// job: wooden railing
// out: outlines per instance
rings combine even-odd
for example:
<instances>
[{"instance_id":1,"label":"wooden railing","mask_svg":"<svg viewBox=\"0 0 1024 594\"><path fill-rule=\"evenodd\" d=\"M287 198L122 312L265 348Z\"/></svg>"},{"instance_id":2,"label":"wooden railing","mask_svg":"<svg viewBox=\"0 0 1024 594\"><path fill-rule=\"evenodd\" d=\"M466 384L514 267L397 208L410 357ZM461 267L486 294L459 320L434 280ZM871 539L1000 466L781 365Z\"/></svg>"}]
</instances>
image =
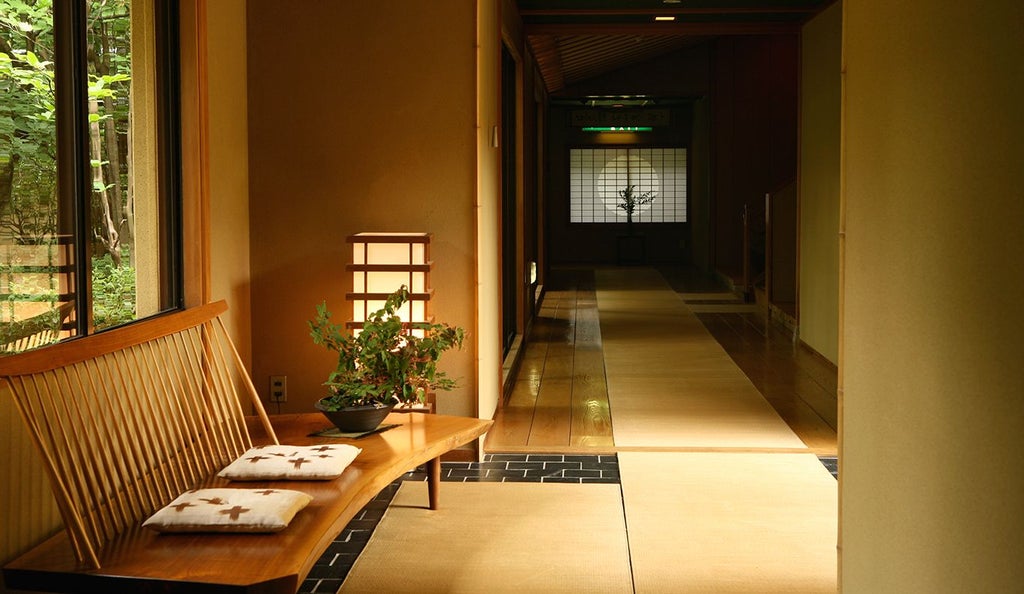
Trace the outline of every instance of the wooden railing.
<instances>
[{"instance_id":1,"label":"wooden railing","mask_svg":"<svg viewBox=\"0 0 1024 594\"><path fill-rule=\"evenodd\" d=\"M797 227L797 200L795 180L765 195L765 272L764 281L766 299L769 304L778 306L789 315L795 315L795 306L797 298L797 268L798 264L797 239L799 231Z\"/></svg>"},{"instance_id":2,"label":"wooden railing","mask_svg":"<svg viewBox=\"0 0 1024 594\"><path fill-rule=\"evenodd\" d=\"M765 255L766 237L765 211L763 206L745 204L742 213L743 230L742 235L743 246L742 251L742 277L740 289L746 298L752 298L756 284L764 278L765 270Z\"/></svg>"},{"instance_id":3,"label":"wooden railing","mask_svg":"<svg viewBox=\"0 0 1024 594\"><path fill-rule=\"evenodd\" d=\"M0 302L3 306L0 312L0 353L15 353L46 345L68 336L73 329L74 296L71 291L72 283L71 246L65 238L44 238L14 241L6 238L0 246Z\"/></svg>"},{"instance_id":4,"label":"wooden railing","mask_svg":"<svg viewBox=\"0 0 1024 594\"><path fill-rule=\"evenodd\" d=\"M794 180L765 195L763 203L745 204L742 213L742 279L739 288L749 299L757 286L763 286L768 304L778 301L788 304L796 303L797 258L796 241L798 230L796 224L796 188Z\"/></svg>"}]
</instances>

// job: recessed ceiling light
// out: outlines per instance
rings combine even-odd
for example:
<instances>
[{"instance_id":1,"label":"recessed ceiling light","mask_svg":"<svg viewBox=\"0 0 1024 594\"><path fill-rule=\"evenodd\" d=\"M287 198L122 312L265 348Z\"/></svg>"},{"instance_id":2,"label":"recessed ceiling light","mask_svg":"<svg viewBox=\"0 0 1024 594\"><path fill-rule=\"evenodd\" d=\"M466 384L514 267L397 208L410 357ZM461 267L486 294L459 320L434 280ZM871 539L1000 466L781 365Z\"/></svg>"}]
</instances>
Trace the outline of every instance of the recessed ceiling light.
<instances>
[{"instance_id":1,"label":"recessed ceiling light","mask_svg":"<svg viewBox=\"0 0 1024 594\"><path fill-rule=\"evenodd\" d=\"M673 21L677 18L674 16L656 16L654 21Z\"/></svg>"},{"instance_id":2,"label":"recessed ceiling light","mask_svg":"<svg viewBox=\"0 0 1024 594\"><path fill-rule=\"evenodd\" d=\"M681 3L681 0L662 0L664 4L677 4Z\"/></svg>"}]
</instances>

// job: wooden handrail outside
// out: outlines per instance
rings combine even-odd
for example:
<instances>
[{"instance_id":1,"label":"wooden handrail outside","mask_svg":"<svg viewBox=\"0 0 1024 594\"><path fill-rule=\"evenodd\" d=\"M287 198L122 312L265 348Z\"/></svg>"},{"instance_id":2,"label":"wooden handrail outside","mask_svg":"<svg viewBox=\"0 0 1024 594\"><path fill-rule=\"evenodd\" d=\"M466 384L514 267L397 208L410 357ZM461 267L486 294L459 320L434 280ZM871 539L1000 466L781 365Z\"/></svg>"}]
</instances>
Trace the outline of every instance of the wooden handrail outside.
<instances>
[{"instance_id":1,"label":"wooden handrail outside","mask_svg":"<svg viewBox=\"0 0 1024 594\"><path fill-rule=\"evenodd\" d=\"M218 301L197 307L164 314L80 338L74 338L39 349L0 358L0 376L22 375L42 372L92 359L103 354L144 343L148 341L163 337L186 328L196 327L210 321L227 310L226 302Z\"/></svg>"}]
</instances>

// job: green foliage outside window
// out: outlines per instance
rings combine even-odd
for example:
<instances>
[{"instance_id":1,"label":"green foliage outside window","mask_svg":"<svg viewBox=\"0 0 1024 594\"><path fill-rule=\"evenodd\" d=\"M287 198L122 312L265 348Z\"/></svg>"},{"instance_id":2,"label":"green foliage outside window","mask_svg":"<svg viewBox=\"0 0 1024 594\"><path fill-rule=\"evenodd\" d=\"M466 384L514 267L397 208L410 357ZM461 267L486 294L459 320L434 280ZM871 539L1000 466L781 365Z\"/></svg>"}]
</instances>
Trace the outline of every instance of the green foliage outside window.
<instances>
[{"instance_id":1,"label":"green foliage outside window","mask_svg":"<svg viewBox=\"0 0 1024 594\"><path fill-rule=\"evenodd\" d=\"M58 142L57 130L53 0L0 0L0 245L44 245L54 243L59 235L69 235L69 230L60 228L61 210L69 207L58 194L57 177ZM90 242L88 252L93 254L93 321L97 329L135 320L134 201L130 191L129 104L131 69L130 0L89 0L86 4L88 123L92 191L87 208L90 214L88 236L76 240ZM21 296L15 289L19 281L16 273L10 273L0 301L10 302ZM17 316L8 318L0 333L11 333Z\"/></svg>"}]
</instances>

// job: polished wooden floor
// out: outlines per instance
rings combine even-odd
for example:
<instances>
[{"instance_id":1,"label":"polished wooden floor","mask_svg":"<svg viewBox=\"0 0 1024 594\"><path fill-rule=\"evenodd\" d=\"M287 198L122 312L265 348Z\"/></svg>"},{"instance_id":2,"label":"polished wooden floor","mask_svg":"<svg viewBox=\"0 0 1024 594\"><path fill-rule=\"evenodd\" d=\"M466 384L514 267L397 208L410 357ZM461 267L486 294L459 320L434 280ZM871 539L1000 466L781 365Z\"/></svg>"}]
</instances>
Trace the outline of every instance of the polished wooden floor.
<instances>
[{"instance_id":1,"label":"polished wooden floor","mask_svg":"<svg viewBox=\"0 0 1024 594\"><path fill-rule=\"evenodd\" d=\"M615 451L603 359L593 271L581 268L553 270L540 310L529 335L513 388L499 409L485 445L486 452L541 452L594 453ZM713 280L683 268L661 268L662 275L695 311L696 315L788 425L819 456L836 456L835 408L836 370L819 356L794 343L790 334L763 319L753 308L730 299L725 290Z\"/></svg>"}]
</instances>

